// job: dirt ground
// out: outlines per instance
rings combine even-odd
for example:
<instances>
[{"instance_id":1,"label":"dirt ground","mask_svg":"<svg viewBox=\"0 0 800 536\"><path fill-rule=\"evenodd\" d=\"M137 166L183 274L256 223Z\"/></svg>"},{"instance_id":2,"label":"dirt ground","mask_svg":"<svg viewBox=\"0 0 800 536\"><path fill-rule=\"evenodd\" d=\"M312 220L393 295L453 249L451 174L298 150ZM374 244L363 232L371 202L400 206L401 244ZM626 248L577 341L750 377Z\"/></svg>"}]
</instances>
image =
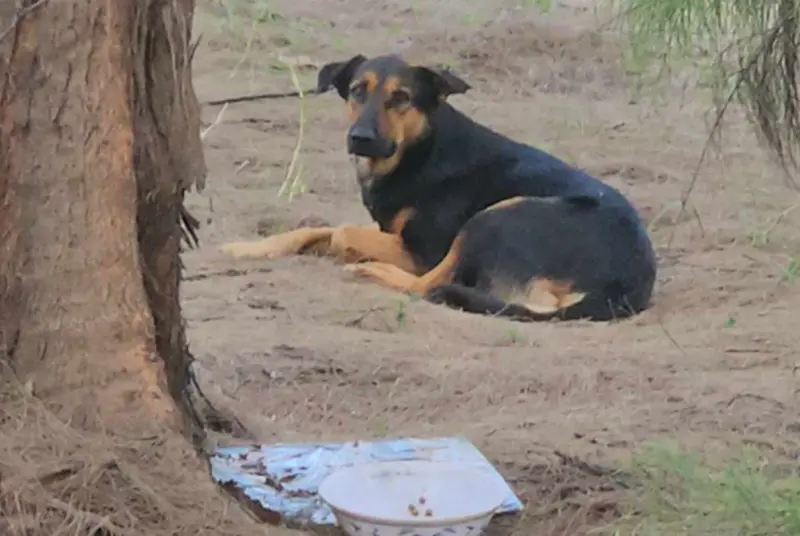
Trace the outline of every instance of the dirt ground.
<instances>
[{"instance_id":1,"label":"dirt ground","mask_svg":"<svg viewBox=\"0 0 800 536\"><path fill-rule=\"evenodd\" d=\"M262 442L351 439L391 435L466 435L494 462L530 506L526 514L505 523L518 534L579 534L613 514L616 489L569 455L608 467L622 464L642 442L674 437L690 446L746 439L794 454L800 426L796 405L797 328L790 310L800 307L798 288L800 241L798 200L769 156L759 149L742 117L731 116L721 153L703 167L684 215L678 210L707 137L708 96L674 83L655 98L636 97L621 69L623 43L590 0L559 1L549 16L540 15L530 2L463 0L456 2L377 0L367 3L351 0L202 0L195 26L204 37L195 62L196 88L201 101L260 91L292 90L291 75L280 60L297 63L302 85L312 87L319 64L353 55L399 52L417 61L452 65L474 88L450 102L502 133L530 142L600 176L632 198L650 224L660 257L660 273L652 310L616 325L582 322L529 325L465 314L406 298L354 278L328 259L298 258L265 262L228 260L215 249L223 243L290 228L311 214L337 224L369 222L344 148L345 110L337 95L308 98L298 162L305 191L290 200L277 196L300 133L300 100L291 98L230 105L219 118L220 107L204 107L205 126L219 120L206 137L209 177L206 191L189 196L189 208L203 221L201 249L185 253L184 307L199 377L214 401L233 410Z\"/></svg>"}]
</instances>

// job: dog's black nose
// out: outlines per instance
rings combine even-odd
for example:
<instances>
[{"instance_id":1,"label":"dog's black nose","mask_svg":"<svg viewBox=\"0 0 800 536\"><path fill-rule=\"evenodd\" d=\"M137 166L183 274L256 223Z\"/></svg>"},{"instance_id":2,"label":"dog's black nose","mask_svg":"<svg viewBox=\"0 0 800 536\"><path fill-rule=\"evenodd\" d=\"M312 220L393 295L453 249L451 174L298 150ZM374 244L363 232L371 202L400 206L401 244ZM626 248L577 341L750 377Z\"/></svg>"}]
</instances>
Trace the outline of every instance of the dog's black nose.
<instances>
[{"instance_id":1,"label":"dog's black nose","mask_svg":"<svg viewBox=\"0 0 800 536\"><path fill-rule=\"evenodd\" d=\"M377 138L377 134L373 129L359 125L355 125L350 129L349 138L352 143L359 144L368 144L374 142Z\"/></svg>"},{"instance_id":2,"label":"dog's black nose","mask_svg":"<svg viewBox=\"0 0 800 536\"><path fill-rule=\"evenodd\" d=\"M374 129L360 125L354 125L349 131L347 140L348 148L348 153L356 155L371 158L386 158L392 154L391 144L381 138Z\"/></svg>"}]
</instances>

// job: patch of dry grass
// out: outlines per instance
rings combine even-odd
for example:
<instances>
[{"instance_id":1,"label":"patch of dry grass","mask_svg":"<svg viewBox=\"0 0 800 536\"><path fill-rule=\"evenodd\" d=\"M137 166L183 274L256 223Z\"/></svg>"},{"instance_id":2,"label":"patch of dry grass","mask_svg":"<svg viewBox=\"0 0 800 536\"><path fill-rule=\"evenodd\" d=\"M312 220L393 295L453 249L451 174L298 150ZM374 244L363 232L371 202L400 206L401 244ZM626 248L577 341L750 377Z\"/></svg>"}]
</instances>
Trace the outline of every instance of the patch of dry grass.
<instances>
[{"instance_id":1,"label":"patch of dry grass","mask_svg":"<svg viewBox=\"0 0 800 536\"><path fill-rule=\"evenodd\" d=\"M203 462L197 457L186 439L174 431L165 430L157 436L126 439L81 431L59 420L38 400L10 384L0 385L0 534L11 536L129 536L145 534L154 536L207 534L222 535L253 535L266 530L257 526L236 507L232 507L212 483Z\"/></svg>"}]
</instances>

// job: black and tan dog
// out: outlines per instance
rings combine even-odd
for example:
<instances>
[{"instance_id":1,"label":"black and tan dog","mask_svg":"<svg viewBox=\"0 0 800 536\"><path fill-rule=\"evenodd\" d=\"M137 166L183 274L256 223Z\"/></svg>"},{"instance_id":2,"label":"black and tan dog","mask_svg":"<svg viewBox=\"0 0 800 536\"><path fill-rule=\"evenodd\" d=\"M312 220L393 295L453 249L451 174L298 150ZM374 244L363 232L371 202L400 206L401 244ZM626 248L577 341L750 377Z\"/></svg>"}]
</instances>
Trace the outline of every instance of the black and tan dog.
<instances>
[{"instance_id":1,"label":"black and tan dog","mask_svg":"<svg viewBox=\"0 0 800 536\"><path fill-rule=\"evenodd\" d=\"M393 54L368 59L360 55L347 61L325 65L318 74L318 87L324 91L332 85L347 103L351 124L347 137L347 148L354 161L364 203L377 226L303 228L259 241L224 244L221 250L238 258L266 258L309 253L331 255L349 264L347 269L399 291L419 294L429 300L471 312L504 316L524 320L544 320L553 318L606 320L630 316L647 308L656 277L656 261L650 239L635 209L618 191L549 154L510 139L476 123L446 102L448 95L465 93L471 86L449 71L410 65Z\"/></svg>"}]
</instances>

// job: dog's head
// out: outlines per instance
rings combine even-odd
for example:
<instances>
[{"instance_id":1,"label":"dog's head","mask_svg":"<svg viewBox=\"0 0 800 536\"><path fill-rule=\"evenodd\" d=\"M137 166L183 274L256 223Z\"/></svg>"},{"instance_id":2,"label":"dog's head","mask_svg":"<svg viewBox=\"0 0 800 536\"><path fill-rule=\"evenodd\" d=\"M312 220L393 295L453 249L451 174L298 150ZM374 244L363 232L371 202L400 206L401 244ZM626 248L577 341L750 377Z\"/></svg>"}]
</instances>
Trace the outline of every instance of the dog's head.
<instances>
[{"instance_id":1,"label":"dog's head","mask_svg":"<svg viewBox=\"0 0 800 536\"><path fill-rule=\"evenodd\" d=\"M319 70L317 91L327 91L332 85L347 103L351 125L347 135L347 149L356 161L360 180L379 177L391 173L398 165L406 148L425 136L429 129L429 119L436 109L449 95L465 93L471 86L446 69L410 65L397 56L391 55L380 56L368 59L361 54L348 60L327 64Z\"/></svg>"}]
</instances>

